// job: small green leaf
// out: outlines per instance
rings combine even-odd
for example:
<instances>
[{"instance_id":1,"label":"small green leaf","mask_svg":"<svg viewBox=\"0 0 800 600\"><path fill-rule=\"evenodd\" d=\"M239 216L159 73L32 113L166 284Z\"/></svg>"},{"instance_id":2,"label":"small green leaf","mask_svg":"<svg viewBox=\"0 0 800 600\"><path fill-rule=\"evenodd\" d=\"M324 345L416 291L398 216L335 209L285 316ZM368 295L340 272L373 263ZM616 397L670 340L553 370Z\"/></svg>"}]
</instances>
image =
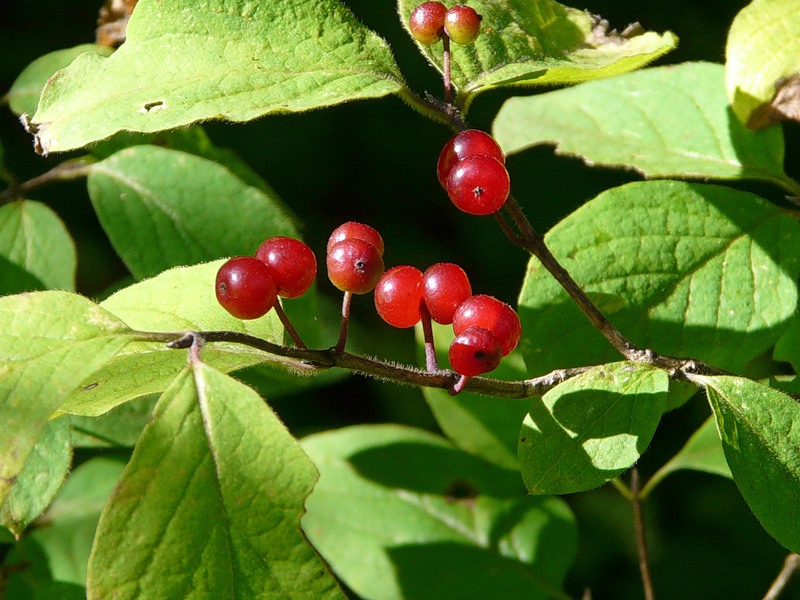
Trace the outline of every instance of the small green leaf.
<instances>
[{"instance_id":1,"label":"small green leaf","mask_svg":"<svg viewBox=\"0 0 800 600\"><path fill-rule=\"evenodd\" d=\"M388 599L419 598L442 600L449 598L524 598L541 599L559 597L560 586L576 550L576 532L574 518L565 504L557 498L539 498L521 495L519 477L517 472L502 469L459 451L444 440L426 432L398 426L358 426L308 437L301 443L320 471L320 478L306 504L308 513L302 519L304 532L342 580L360 597Z\"/></svg>"},{"instance_id":2,"label":"small green leaf","mask_svg":"<svg viewBox=\"0 0 800 600\"><path fill-rule=\"evenodd\" d=\"M121 322L89 300L71 293L51 291L9 296L0 299L0 409L0 488L0 503L4 502L28 461L33 459L34 450L52 414L83 379L99 368L132 338L132 332Z\"/></svg>"},{"instance_id":3,"label":"small green leaf","mask_svg":"<svg viewBox=\"0 0 800 600\"><path fill-rule=\"evenodd\" d=\"M642 70L608 80L594 81L571 88L534 96L513 98L505 102L494 123L494 136L509 155L537 144L554 143L559 153L577 155L590 163L634 168L647 177L715 178L722 179L759 179L774 183L796 193L800 186L785 174L783 169L784 147L782 130L775 128L755 133L743 126L732 113L724 89L724 68L720 65L705 63L687 63L680 65Z\"/></svg>"},{"instance_id":4,"label":"small green leaf","mask_svg":"<svg viewBox=\"0 0 800 600\"><path fill-rule=\"evenodd\" d=\"M170 269L153 278L135 284L117 292L101 303L102 307L123 320L136 330L153 332L214 331L224 330L245 333L276 343L283 343L284 328L273 310L260 319L243 321L227 313L216 300L214 285L216 273L224 260L193 266ZM123 403L143 395L162 392L184 368L186 363L186 351L176 351L161 343L135 341L129 344L110 361L87 377L62 405L57 414L66 413L89 416L101 415ZM278 358L250 347L235 344L216 342L204 348L204 359L222 370L229 371L268 361L277 362Z\"/></svg>"},{"instance_id":5,"label":"small green leaf","mask_svg":"<svg viewBox=\"0 0 800 600\"><path fill-rule=\"evenodd\" d=\"M553 253L585 291L618 295L625 303L608 317L634 344L669 355L697 358L724 369L736 371L771 347L792 319L797 303L797 280L800 275L800 229L794 218L753 194L716 186L668 181L636 182L604 192L556 225L544 238ZM616 352L594 328L535 257L530 261L519 302L523 336L520 346L532 377L559 368L599 364L615 360Z\"/></svg>"},{"instance_id":6,"label":"small green leaf","mask_svg":"<svg viewBox=\"0 0 800 600\"><path fill-rule=\"evenodd\" d=\"M243 599L248 598L344 598L333 580L298 528L305 497L309 494L317 475L313 465L261 398L249 388L203 364L196 363L177 378L162 397L101 517L89 564L88 599L129 598Z\"/></svg>"},{"instance_id":7,"label":"small green leaf","mask_svg":"<svg viewBox=\"0 0 800 600\"><path fill-rule=\"evenodd\" d=\"M99 218L116 250L135 277L142 278L154 275L170 267L193 264L226 256L253 254L263 240L274 235L298 236L295 229L277 201L256 188L248 186L229 171L218 164L190 154L153 146L135 146L92 165L88 181L88 189Z\"/></svg>"},{"instance_id":8,"label":"small green leaf","mask_svg":"<svg viewBox=\"0 0 800 600\"><path fill-rule=\"evenodd\" d=\"M694 470L721 476L732 479L732 475L727 463L725 457L719 434L713 417L709 417L695 432L677 454L651 477L640 495L644 498L668 475L680 470Z\"/></svg>"},{"instance_id":9,"label":"small green leaf","mask_svg":"<svg viewBox=\"0 0 800 600\"><path fill-rule=\"evenodd\" d=\"M523 3L510 0L474 0L469 4L482 15L481 33L475 42L466 46L451 44L451 70L453 84L458 92L457 103L466 108L477 94L492 88L541 84L569 84L616 75L639 68L675 48L678 39L673 34L637 31L629 37L608 32L607 23L585 11L565 6L552 0L532 0ZM437 69L443 71L442 44L428 46L417 43L420 49ZM419 3L415 0L399 0L398 9L404 26L408 29L410 13Z\"/></svg>"},{"instance_id":10,"label":"small green leaf","mask_svg":"<svg viewBox=\"0 0 800 600\"><path fill-rule=\"evenodd\" d=\"M91 44L83 44L74 47L48 53L35 60L24 69L13 83L7 95L10 109L18 116L25 113L33 114L36 110L42 90L49 78L58 70L68 66L76 57L86 52L94 53L103 56L108 56L113 52L113 48Z\"/></svg>"},{"instance_id":11,"label":"small green leaf","mask_svg":"<svg viewBox=\"0 0 800 600\"><path fill-rule=\"evenodd\" d=\"M303 111L337 104L350 100L381 97L404 91L404 82L387 43L362 24L337 0L274 0L258 3L245 0L234 0L221 5L209 0L181 3L141 0L127 25L127 41L108 59L86 53L52 78L44 89L39 107L29 126L42 153L70 150L107 137L120 130L151 132L178 127L202 120L248 121L268 114Z\"/></svg>"},{"instance_id":12,"label":"small green leaf","mask_svg":"<svg viewBox=\"0 0 800 600\"><path fill-rule=\"evenodd\" d=\"M668 388L668 377L663 371L629 363L617 363L597 367L562 383L541 398L534 399L532 407L522 426L519 441L519 454L522 476L529 491L534 494L565 494L593 489L613 479L636 462L651 440L664 410Z\"/></svg>"},{"instance_id":13,"label":"small green leaf","mask_svg":"<svg viewBox=\"0 0 800 600\"><path fill-rule=\"evenodd\" d=\"M0 522L17 536L21 535L27 526L44 511L53 499L67 475L71 461L72 453L68 424L67 420L54 420L46 424L23 469L6 499L0 505Z\"/></svg>"},{"instance_id":14,"label":"small green leaf","mask_svg":"<svg viewBox=\"0 0 800 600\"><path fill-rule=\"evenodd\" d=\"M760 128L785 119L800 120L800 110L795 99L797 87L800 83L800 45L796 42L800 34L800 7L792 0L754 0L738 13L729 30L726 51L726 87L733 110L740 121L752 128Z\"/></svg>"},{"instance_id":15,"label":"small green leaf","mask_svg":"<svg viewBox=\"0 0 800 600\"><path fill-rule=\"evenodd\" d=\"M697 377L698 382L705 386L721 438L726 458L734 479L745 500L765 530L781 544L793 552L800 552L800 522L797 518L797 509L800 499L800 404L788 395L747 379L732 377Z\"/></svg>"},{"instance_id":16,"label":"small green leaf","mask_svg":"<svg viewBox=\"0 0 800 600\"><path fill-rule=\"evenodd\" d=\"M50 208L38 202L22 200L0 207L0 270L4 274L0 280L0 295L43 289L55 289L74 290L77 259L75 246L64 224Z\"/></svg>"}]
</instances>

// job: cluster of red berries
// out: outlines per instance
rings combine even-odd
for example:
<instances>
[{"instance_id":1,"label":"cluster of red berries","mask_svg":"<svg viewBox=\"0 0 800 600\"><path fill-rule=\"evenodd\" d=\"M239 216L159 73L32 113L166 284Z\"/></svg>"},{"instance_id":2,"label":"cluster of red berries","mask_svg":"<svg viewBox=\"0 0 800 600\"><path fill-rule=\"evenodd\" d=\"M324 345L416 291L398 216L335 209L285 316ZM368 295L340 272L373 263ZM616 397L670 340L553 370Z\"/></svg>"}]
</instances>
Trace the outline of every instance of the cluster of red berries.
<instances>
[{"instance_id":1,"label":"cluster of red berries","mask_svg":"<svg viewBox=\"0 0 800 600\"><path fill-rule=\"evenodd\" d=\"M310 287L316 277L317 267L316 257L311 249L304 243L296 239L280 236L276 236L268 239L259 247L254 257L246 256L237 256L226 261L218 271L215 285L216 297L221 306L234 316L241 319L256 319L268 313L276 304L278 296L285 298L295 298L304 294Z\"/></svg>"},{"instance_id":2,"label":"cluster of red berries","mask_svg":"<svg viewBox=\"0 0 800 600\"><path fill-rule=\"evenodd\" d=\"M426 269L424 273L412 266L404 265L390 268L376 285L374 299L377 312L389 324L399 328L411 327L424 318L430 318L439 324L452 325L456 337L449 347L449 357L452 368L459 374L469 377L489 372L498 366L501 358L511 352L518 344L521 334L520 321L515 311L508 305L491 296L483 295L472 295L472 289L467 274L458 265L451 263L438 263Z\"/></svg>"},{"instance_id":3,"label":"cluster of red berries","mask_svg":"<svg viewBox=\"0 0 800 600\"><path fill-rule=\"evenodd\" d=\"M437 165L437 175L439 181L456 207L465 212L477 215L487 215L495 213L505 204L510 192L510 178L505 166L505 156L497 142L488 134L480 130L466 129L450 139L441 151Z\"/></svg>"},{"instance_id":4,"label":"cluster of red berries","mask_svg":"<svg viewBox=\"0 0 800 600\"><path fill-rule=\"evenodd\" d=\"M413 10L410 17L409 27L414 38L422 44L431 45L437 42L446 35L452 41L459 44L470 44L478 37L480 30L480 24L482 17L473 9L465 5L456 5L449 9L441 2L431 1L422 3Z\"/></svg>"}]
</instances>

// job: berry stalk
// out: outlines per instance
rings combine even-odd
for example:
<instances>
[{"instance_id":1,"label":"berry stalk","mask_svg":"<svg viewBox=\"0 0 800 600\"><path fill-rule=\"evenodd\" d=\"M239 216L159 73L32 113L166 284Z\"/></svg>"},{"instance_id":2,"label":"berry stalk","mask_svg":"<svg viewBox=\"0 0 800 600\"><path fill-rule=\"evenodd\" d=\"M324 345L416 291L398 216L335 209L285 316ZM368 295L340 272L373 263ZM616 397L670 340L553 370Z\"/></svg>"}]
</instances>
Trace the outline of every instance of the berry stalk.
<instances>
[{"instance_id":1,"label":"berry stalk","mask_svg":"<svg viewBox=\"0 0 800 600\"><path fill-rule=\"evenodd\" d=\"M438 362L436 353L430 313L424 302L420 305L420 313L423 332L426 363L426 368L428 372L434 372L439 370Z\"/></svg>"},{"instance_id":2,"label":"berry stalk","mask_svg":"<svg viewBox=\"0 0 800 600\"><path fill-rule=\"evenodd\" d=\"M296 329L295 329L288 316L285 312L280 302L275 302L274 309L284 327L284 328L291 338L296 346L301 349L307 349L306 345L303 341Z\"/></svg>"}]
</instances>

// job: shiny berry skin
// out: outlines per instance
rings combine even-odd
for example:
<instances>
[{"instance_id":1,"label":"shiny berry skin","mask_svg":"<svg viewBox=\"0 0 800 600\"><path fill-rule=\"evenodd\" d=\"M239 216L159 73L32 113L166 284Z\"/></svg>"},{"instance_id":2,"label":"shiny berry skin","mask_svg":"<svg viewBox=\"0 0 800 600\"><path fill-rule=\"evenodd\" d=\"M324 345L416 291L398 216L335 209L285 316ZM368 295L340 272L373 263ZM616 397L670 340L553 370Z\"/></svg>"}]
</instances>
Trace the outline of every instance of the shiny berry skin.
<instances>
[{"instance_id":1,"label":"shiny berry skin","mask_svg":"<svg viewBox=\"0 0 800 600\"><path fill-rule=\"evenodd\" d=\"M492 214L500 209L508 197L510 190L510 177L503 164L487 155L474 155L461 160L451 169L447 181L447 194L456 207L465 212L476 215L487 215Z\"/></svg>"},{"instance_id":2,"label":"shiny berry skin","mask_svg":"<svg viewBox=\"0 0 800 600\"><path fill-rule=\"evenodd\" d=\"M443 188L447 188L447 178L451 170L456 163L469 156L484 154L493 158L505 165L505 157L503 151L491 135L479 130L469 129L459 133L448 141L441 152L437 164L437 177Z\"/></svg>"},{"instance_id":3,"label":"shiny berry skin","mask_svg":"<svg viewBox=\"0 0 800 600\"><path fill-rule=\"evenodd\" d=\"M466 329L455 337L449 348L449 358L452 369L462 375L470 377L483 374L493 370L499 365L501 358L501 346L496 337L487 329L475 325Z\"/></svg>"},{"instance_id":4,"label":"shiny berry skin","mask_svg":"<svg viewBox=\"0 0 800 600\"><path fill-rule=\"evenodd\" d=\"M445 16L447 12L447 8L440 2L431 1L422 3L413 10L410 16L409 29L416 40L422 44L429 45L433 44L440 40L444 34Z\"/></svg>"},{"instance_id":5,"label":"shiny berry skin","mask_svg":"<svg viewBox=\"0 0 800 600\"><path fill-rule=\"evenodd\" d=\"M383 261L376 247L360 239L350 238L334 244L327 255L327 268L330 281L341 291L357 294L365 294L373 290L384 271Z\"/></svg>"},{"instance_id":6,"label":"shiny berry skin","mask_svg":"<svg viewBox=\"0 0 800 600\"><path fill-rule=\"evenodd\" d=\"M230 259L221 266L216 276L215 289L217 299L221 306L234 316L240 319L256 319L266 314L275 304L277 300L277 290L267 265L262 261L252 257L241 256Z\"/></svg>"},{"instance_id":7,"label":"shiny berry skin","mask_svg":"<svg viewBox=\"0 0 800 600\"><path fill-rule=\"evenodd\" d=\"M334 230L329 238L327 245L327 253L330 253L334 245L347 239L356 239L361 240L373 246L377 249L378 254L382 257L384 253L384 243L380 233L369 225L351 221L341 225Z\"/></svg>"},{"instance_id":8,"label":"shiny berry skin","mask_svg":"<svg viewBox=\"0 0 800 600\"><path fill-rule=\"evenodd\" d=\"M501 345L502 356L509 354L517 345L521 336L521 327L519 317L512 307L491 296L485 295L474 295L463 302L454 315L453 326L454 333L458 335L467 329L476 326L486 329L493 333Z\"/></svg>"},{"instance_id":9,"label":"shiny berry skin","mask_svg":"<svg viewBox=\"0 0 800 600\"><path fill-rule=\"evenodd\" d=\"M472 43L478 36L480 32L480 26L482 18L474 9L465 5L456 5L449 9L445 17L445 30L451 40L456 43L463 45Z\"/></svg>"},{"instance_id":10,"label":"shiny berry skin","mask_svg":"<svg viewBox=\"0 0 800 600\"><path fill-rule=\"evenodd\" d=\"M381 318L389 324L398 328L404 328L413 327L421 318L420 310L423 294L423 273L412 266L403 265L394 267L385 272L376 286L374 297L376 309Z\"/></svg>"},{"instance_id":11,"label":"shiny berry skin","mask_svg":"<svg viewBox=\"0 0 800 600\"><path fill-rule=\"evenodd\" d=\"M317 271L317 262L313 251L303 242L295 239L281 236L275 236L263 242L256 252L255 257L263 262L268 266L273 280L276 285L278 295L285 298L295 298L301 296L309 289L313 282Z\"/></svg>"},{"instance_id":12,"label":"shiny berry skin","mask_svg":"<svg viewBox=\"0 0 800 600\"><path fill-rule=\"evenodd\" d=\"M452 263L438 263L426 269L423 275L423 299L432 319L441 324L451 324L456 311L463 302L472 295L471 286L467 275L461 267Z\"/></svg>"}]
</instances>

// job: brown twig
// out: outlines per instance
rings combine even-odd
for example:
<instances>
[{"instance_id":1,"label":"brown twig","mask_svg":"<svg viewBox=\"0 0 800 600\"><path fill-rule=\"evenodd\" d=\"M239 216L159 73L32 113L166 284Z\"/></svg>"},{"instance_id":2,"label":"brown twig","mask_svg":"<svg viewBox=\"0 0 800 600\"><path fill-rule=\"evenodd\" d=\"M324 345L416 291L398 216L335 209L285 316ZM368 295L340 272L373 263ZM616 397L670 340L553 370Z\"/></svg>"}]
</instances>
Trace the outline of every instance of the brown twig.
<instances>
[{"instance_id":1,"label":"brown twig","mask_svg":"<svg viewBox=\"0 0 800 600\"><path fill-rule=\"evenodd\" d=\"M797 573L800 568L800 555L791 552L786 558L780 571L771 585L769 589L762 600L777 600L781 595L791 580Z\"/></svg>"},{"instance_id":2,"label":"brown twig","mask_svg":"<svg viewBox=\"0 0 800 600\"><path fill-rule=\"evenodd\" d=\"M630 488L636 536L638 563L642 581L645 600L654 600L655 598L650 572L645 529L644 520L640 496L640 480L637 467L633 467L631 471L631 484Z\"/></svg>"},{"instance_id":3,"label":"brown twig","mask_svg":"<svg viewBox=\"0 0 800 600\"><path fill-rule=\"evenodd\" d=\"M28 192L32 190L55 182L81 178L89 175L94 159L87 157L71 160L61 163L52 169L31 179L12 186L0 193L0 204L11 202L25 197Z\"/></svg>"}]
</instances>

